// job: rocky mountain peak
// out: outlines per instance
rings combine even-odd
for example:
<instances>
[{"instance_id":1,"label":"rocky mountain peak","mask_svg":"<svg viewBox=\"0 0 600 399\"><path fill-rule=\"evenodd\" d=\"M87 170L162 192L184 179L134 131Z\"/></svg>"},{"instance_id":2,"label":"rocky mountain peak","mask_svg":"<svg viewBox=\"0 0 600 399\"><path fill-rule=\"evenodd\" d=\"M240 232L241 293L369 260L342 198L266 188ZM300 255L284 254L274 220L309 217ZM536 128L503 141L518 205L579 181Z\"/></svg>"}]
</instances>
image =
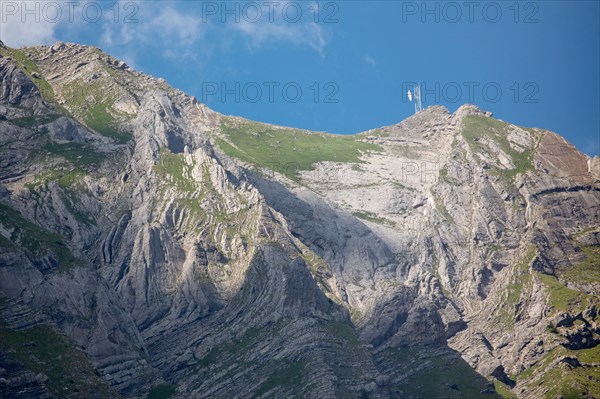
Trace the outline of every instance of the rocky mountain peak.
<instances>
[{"instance_id":1,"label":"rocky mountain peak","mask_svg":"<svg viewBox=\"0 0 600 399\"><path fill-rule=\"evenodd\" d=\"M516 397L599 396L598 366L600 277L597 268L600 257L600 185L597 158L590 159L557 134L500 121L473 105L464 105L452 114L445 107L431 106L399 123L349 137L269 125L221 115L163 81L147 76L93 47L59 43L20 49L0 48L0 395L8 397L160 397L373 397Z\"/></svg>"},{"instance_id":2,"label":"rocky mountain peak","mask_svg":"<svg viewBox=\"0 0 600 399\"><path fill-rule=\"evenodd\" d=\"M463 116L472 115L483 116L488 117L492 117L493 115L492 113L488 111L484 111L475 105L471 104L464 104L457 109L454 114L456 116L465 117Z\"/></svg>"}]
</instances>

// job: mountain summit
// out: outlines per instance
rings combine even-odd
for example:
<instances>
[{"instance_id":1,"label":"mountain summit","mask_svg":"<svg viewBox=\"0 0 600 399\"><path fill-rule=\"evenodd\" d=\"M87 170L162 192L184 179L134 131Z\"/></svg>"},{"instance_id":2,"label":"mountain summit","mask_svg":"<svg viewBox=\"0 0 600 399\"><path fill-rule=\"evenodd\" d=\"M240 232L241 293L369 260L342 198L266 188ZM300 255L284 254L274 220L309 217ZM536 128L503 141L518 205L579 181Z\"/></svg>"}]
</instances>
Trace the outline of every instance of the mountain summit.
<instances>
[{"instance_id":1,"label":"mountain summit","mask_svg":"<svg viewBox=\"0 0 600 399\"><path fill-rule=\"evenodd\" d=\"M600 159L587 157L560 136L542 129L520 127L498 119L470 104L452 113L442 107L430 107L395 125L346 136L275 126L219 114L161 80L135 71L124 63L94 47L57 43L50 47L0 48L0 396L20 398L101 397L148 398L500 398L600 397L600 324Z\"/></svg>"}]
</instances>

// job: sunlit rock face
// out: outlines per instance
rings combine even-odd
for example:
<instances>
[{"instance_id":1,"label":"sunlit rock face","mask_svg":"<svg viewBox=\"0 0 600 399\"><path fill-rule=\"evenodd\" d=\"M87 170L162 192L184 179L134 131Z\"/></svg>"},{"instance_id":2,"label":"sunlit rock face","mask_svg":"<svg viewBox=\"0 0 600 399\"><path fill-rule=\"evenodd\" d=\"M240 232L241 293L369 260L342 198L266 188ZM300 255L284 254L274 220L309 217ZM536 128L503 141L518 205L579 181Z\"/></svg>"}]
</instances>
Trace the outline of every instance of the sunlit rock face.
<instances>
[{"instance_id":1,"label":"sunlit rock face","mask_svg":"<svg viewBox=\"0 0 600 399\"><path fill-rule=\"evenodd\" d=\"M338 136L262 124L218 114L165 82L135 71L96 48L62 43L16 50L0 47L0 397L54 397L337 398L499 397L499 391L524 398L565 396L600 397L598 302L600 294L600 159L587 157L555 133L512 125L468 104L451 113L443 107L430 107L400 123L351 136Z\"/></svg>"}]
</instances>

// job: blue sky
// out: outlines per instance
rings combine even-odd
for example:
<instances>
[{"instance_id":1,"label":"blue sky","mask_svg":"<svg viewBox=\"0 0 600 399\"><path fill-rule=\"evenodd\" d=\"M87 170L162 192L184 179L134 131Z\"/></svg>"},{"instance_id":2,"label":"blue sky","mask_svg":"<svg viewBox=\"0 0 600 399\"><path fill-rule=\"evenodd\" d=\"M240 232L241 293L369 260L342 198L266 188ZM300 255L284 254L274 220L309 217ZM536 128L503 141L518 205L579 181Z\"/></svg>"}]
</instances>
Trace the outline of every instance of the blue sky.
<instances>
[{"instance_id":1,"label":"blue sky","mask_svg":"<svg viewBox=\"0 0 600 399\"><path fill-rule=\"evenodd\" d=\"M495 2L327 1L240 1L121 1L116 4L112 1L81 1L70 11L59 1L61 16L43 2L28 2L30 14L23 13L22 3L3 1L0 5L0 38L11 46L53 42L57 40L95 45L149 74L164 78L174 86L194 95L219 112L276 124L337 133L354 133L397 122L413 114L413 106L406 101L405 91L409 82L421 82L425 106L441 104L453 111L464 103L473 103L494 113L496 117L521 125L547 128L562 135L591 156L600 153L600 1L499 1ZM97 16L97 4L102 7L102 16Z\"/></svg>"}]
</instances>

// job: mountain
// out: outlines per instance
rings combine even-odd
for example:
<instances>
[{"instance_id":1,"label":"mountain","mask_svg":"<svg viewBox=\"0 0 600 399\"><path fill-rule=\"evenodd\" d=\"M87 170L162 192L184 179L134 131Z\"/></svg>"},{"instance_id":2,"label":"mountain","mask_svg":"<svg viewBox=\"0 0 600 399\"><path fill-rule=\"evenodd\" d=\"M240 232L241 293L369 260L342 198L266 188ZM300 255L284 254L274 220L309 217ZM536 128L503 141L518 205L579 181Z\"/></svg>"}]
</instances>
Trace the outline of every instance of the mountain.
<instances>
[{"instance_id":1,"label":"mountain","mask_svg":"<svg viewBox=\"0 0 600 399\"><path fill-rule=\"evenodd\" d=\"M58 43L50 47L0 48L0 396L14 398L80 397L85 398L500 398L600 398L600 158L588 158L559 135L542 129L520 127L498 119L470 104L450 113L444 107L431 107L395 125L346 137L270 125L217 113L167 83L136 71L95 47Z\"/></svg>"}]
</instances>

